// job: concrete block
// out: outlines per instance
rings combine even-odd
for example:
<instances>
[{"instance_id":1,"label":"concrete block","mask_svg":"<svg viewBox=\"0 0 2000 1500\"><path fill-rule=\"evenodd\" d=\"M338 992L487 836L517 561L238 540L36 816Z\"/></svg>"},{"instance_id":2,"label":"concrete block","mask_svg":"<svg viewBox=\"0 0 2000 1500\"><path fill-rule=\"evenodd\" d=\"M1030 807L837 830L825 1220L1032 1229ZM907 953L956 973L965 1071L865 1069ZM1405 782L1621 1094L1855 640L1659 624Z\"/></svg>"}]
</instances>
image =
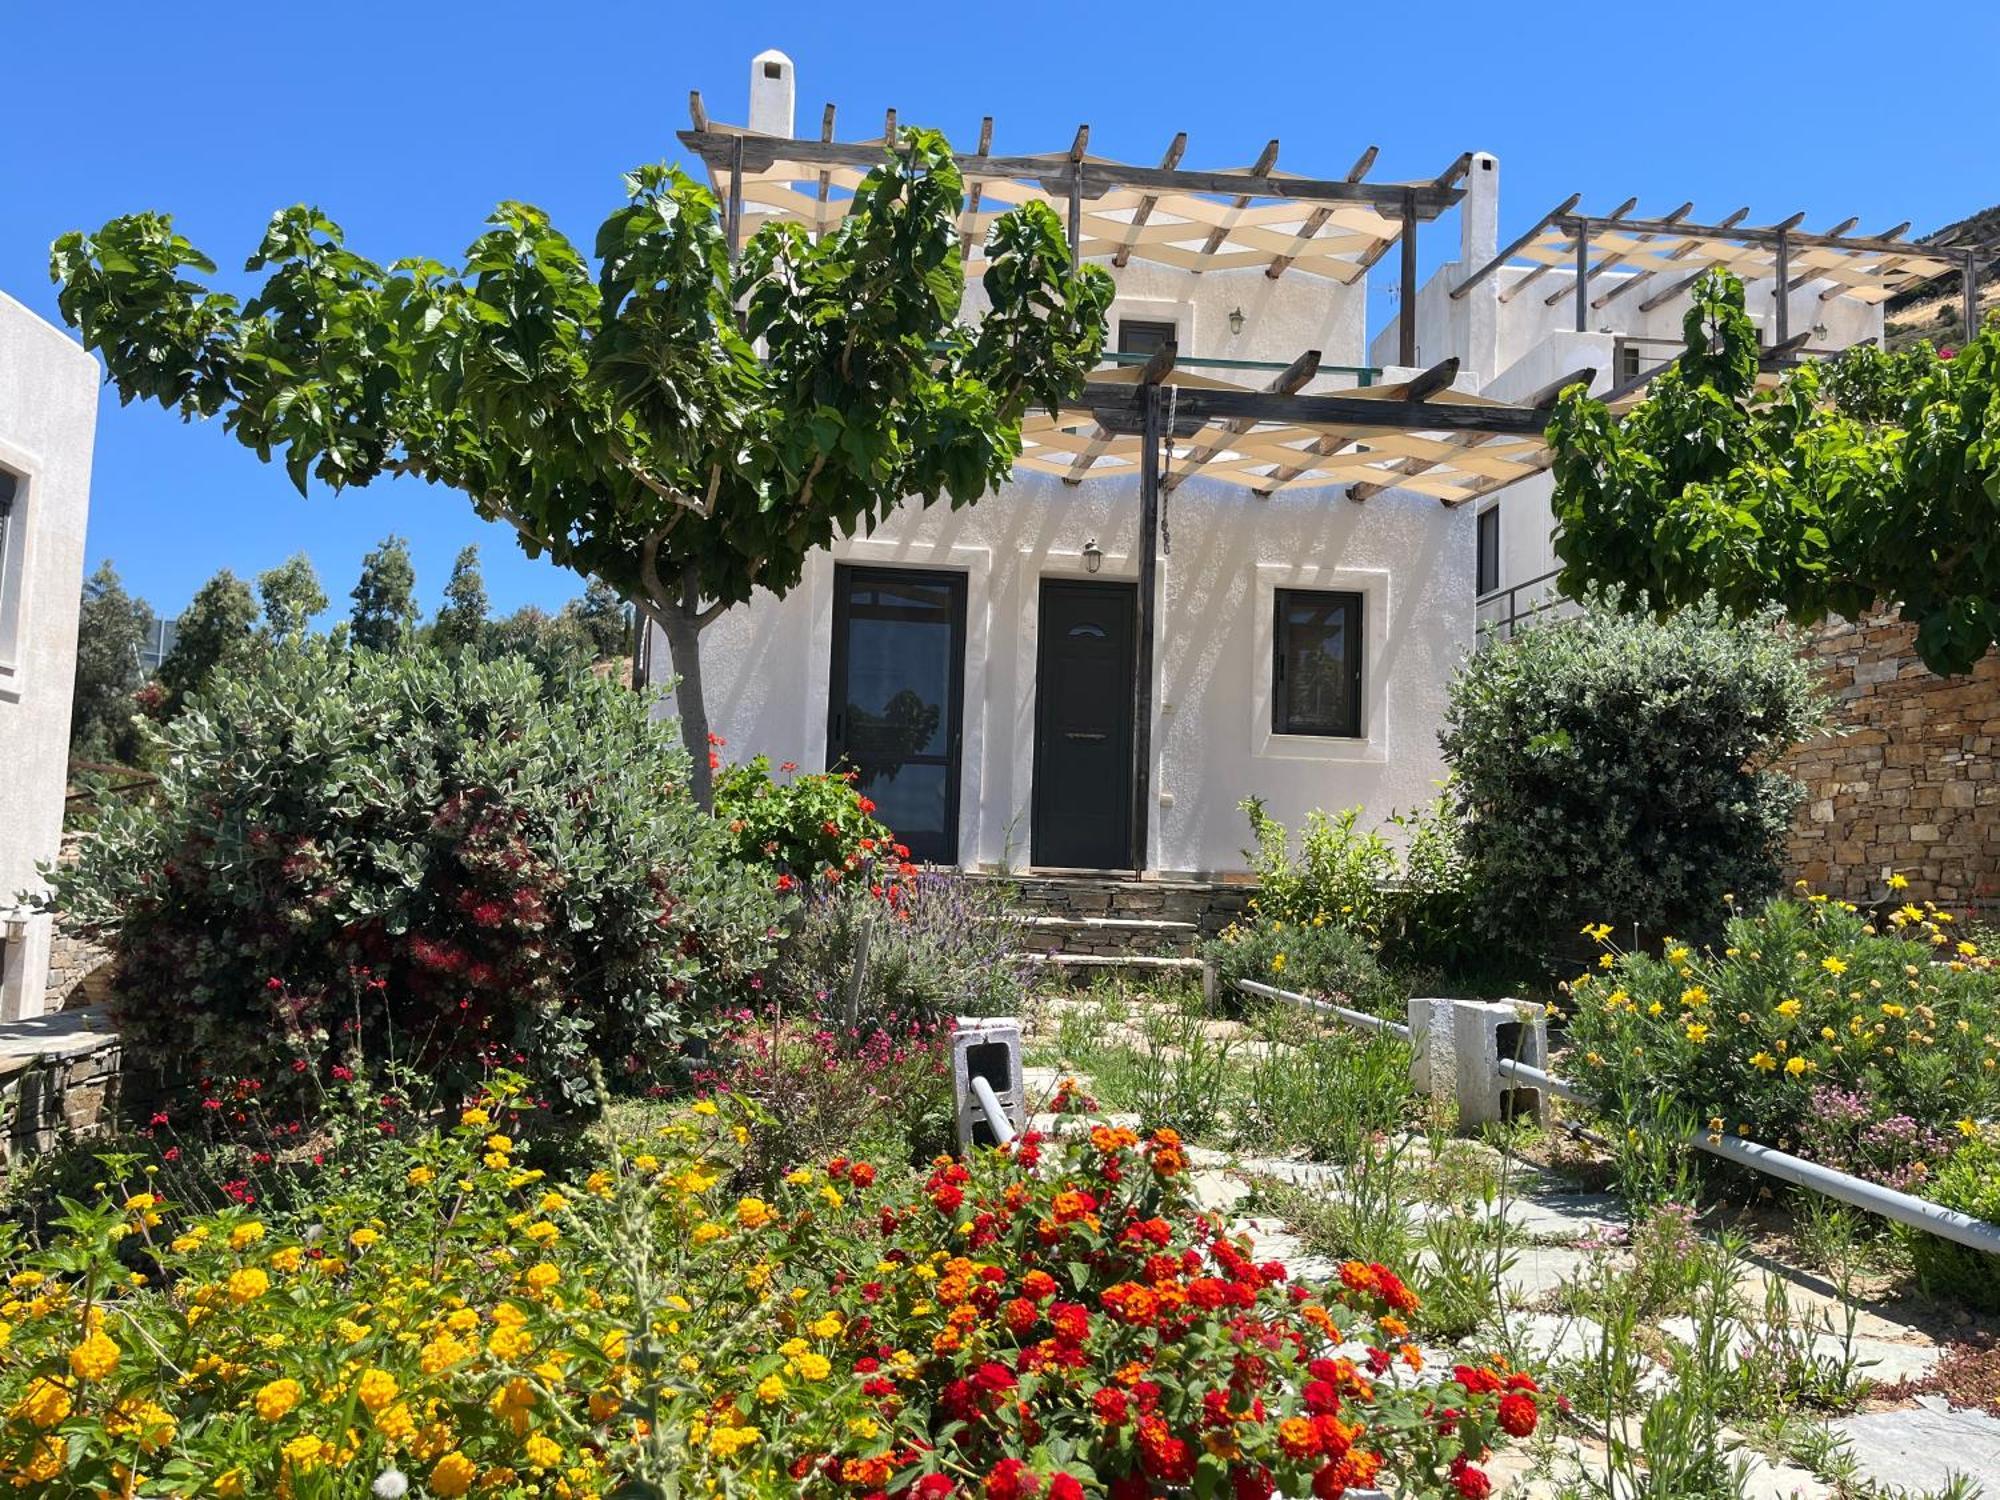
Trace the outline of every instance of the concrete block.
<instances>
[{"instance_id":1,"label":"concrete block","mask_svg":"<svg viewBox=\"0 0 2000 1500\"><path fill-rule=\"evenodd\" d=\"M1452 1002L1453 1045L1459 1129L1472 1130L1527 1114L1539 1121L1546 1121L1548 1102L1544 1092L1500 1076L1497 1065L1503 1057L1538 1069L1547 1069L1548 1053L1545 1017L1538 1006L1515 1000L1492 1002L1461 1000Z\"/></svg>"},{"instance_id":2,"label":"concrete block","mask_svg":"<svg viewBox=\"0 0 2000 1500\"><path fill-rule=\"evenodd\" d=\"M1412 1060L1411 1067L1412 1088L1417 1094L1435 1099L1448 1099L1454 1096L1457 1084L1454 1025L1452 1015L1455 1002L1449 999L1412 997L1407 1004L1407 1018L1411 1033Z\"/></svg>"},{"instance_id":3,"label":"concrete block","mask_svg":"<svg viewBox=\"0 0 2000 1500\"><path fill-rule=\"evenodd\" d=\"M1026 1129L1026 1091L1022 1063L1021 1022L1014 1017L959 1017L954 1030L952 1068L957 1137L960 1153L969 1153L974 1147L995 1145L996 1139L970 1087L973 1076L982 1077L990 1085L1018 1134Z\"/></svg>"}]
</instances>

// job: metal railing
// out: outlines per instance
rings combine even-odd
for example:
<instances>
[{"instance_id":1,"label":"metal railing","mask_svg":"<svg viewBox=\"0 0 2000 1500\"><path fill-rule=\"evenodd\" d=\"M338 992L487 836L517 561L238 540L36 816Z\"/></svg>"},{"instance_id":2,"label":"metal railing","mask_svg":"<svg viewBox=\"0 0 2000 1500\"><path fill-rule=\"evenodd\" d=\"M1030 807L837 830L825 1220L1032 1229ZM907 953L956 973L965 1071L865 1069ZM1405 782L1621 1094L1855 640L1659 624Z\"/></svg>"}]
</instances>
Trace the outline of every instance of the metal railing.
<instances>
[{"instance_id":1,"label":"metal railing","mask_svg":"<svg viewBox=\"0 0 2000 1500\"><path fill-rule=\"evenodd\" d=\"M2000 1256L2000 1227L1926 1200L1867 1181L1719 1130L1709 1130L1690 1136L1689 1144L1709 1154L1885 1218L1994 1256ZM1389 1032L1409 1039L1411 1028L1309 996L1246 980L1232 981L1240 992L1293 1004L1372 1032ZM1541 1069L1501 1057L1496 1064L1500 1076L1566 1099L1587 1102L1589 1096L1578 1086Z\"/></svg>"},{"instance_id":2,"label":"metal railing","mask_svg":"<svg viewBox=\"0 0 2000 1500\"><path fill-rule=\"evenodd\" d=\"M1548 618L1562 618L1581 613L1583 607L1556 590L1554 582L1563 570L1556 568L1530 579L1490 591L1475 598L1475 622L1477 642L1480 647L1512 639L1519 630Z\"/></svg>"}]
</instances>

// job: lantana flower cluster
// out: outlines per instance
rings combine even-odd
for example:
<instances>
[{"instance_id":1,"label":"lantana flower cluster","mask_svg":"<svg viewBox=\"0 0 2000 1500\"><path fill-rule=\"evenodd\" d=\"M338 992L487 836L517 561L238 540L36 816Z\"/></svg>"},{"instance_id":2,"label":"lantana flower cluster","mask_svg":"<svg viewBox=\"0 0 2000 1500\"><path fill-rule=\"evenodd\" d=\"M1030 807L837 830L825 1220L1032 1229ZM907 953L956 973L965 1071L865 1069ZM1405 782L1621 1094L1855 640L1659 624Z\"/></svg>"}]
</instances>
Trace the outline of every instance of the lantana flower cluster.
<instances>
[{"instance_id":1,"label":"lantana flower cluster","mask_svg":"<svg viewBox=\"0 0 2000 1500\"><path fill-rule=\"evenodd\" d=\"M243 1209L190 1217L149 1190L108 1185L98 1206L76 1208L50 1248L9 1253L0 1368L0 1476L29 1491L62 1478L82 1493L237 1497L384 1494L587 1497L643 1492L850 1496L860 1500L1133 1500L1185 1490L1259 1500L1279 1492L1334 1500L1351 1488L1388 1482L1402 1494L1481 1500L1489 1451L1539 1423L1536 1382L1495 1358L1430 1372L1407 1335L1417 1298L1390 1268L1350 1261L1325 1289L1300 1284L1191 1208L1179 1138L1107 1126L935 1164L922 1175L838 1156L799 1166L759 1197L732 1184L746 1130L732 1100L706 1100L560 1182L525 1164L503 1099L468 1109L452 1132L382 1141L376 1190L348 1189L282 1218Z\"/></svg>"}]
</instances>

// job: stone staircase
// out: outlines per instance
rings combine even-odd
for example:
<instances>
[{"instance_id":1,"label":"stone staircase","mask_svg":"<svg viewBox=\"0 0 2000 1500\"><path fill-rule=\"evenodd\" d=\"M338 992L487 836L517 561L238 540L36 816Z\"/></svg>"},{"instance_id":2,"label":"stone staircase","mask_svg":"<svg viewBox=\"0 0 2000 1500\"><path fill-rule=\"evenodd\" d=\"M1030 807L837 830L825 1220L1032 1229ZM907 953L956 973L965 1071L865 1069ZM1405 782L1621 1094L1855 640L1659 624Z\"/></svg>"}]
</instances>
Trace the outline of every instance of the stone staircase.
<instances>
[{"instance_id":1,"label":"stone staircase","mask_svg":"<svg viewBox=\"0 0 2000 1500\"><path fill-rule=\"evenodd\" d=\"M1146 879L1108 875L980 876L1007 889L1023 930L1022 948L1046 966L1074 982L1086 983L1096 974L1107 972L1161 975L1184 971L1198 976L1202 968L1198 947L1244 913L1256 887L1247 883Z\"/></svg>"}]
</instances>

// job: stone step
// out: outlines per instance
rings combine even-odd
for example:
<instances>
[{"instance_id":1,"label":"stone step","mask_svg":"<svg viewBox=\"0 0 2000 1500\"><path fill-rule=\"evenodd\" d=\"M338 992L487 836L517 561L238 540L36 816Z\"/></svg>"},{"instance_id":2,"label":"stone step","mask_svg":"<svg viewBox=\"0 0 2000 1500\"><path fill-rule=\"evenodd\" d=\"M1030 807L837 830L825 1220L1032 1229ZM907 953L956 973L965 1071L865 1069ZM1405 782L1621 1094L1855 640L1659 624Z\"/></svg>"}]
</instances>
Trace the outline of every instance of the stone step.
<instances>
[{"instance_id":1,"label":"stone step","mask_svg":"<svg viewBox=\"0 0 2000 1500\"><path fill-rule=\"evenodd\" d=\"M1183 955L1190 954L1200 935L1197 923L1172 919L1093 916L1064 916L1037 914L1011 920L1022 930L1018 944L1023 952L1106 955L1119 954L1145 955L1170 951Z\"/></svg>"},{"instance_id":2,"label":"stone step","mask_svg":"<svg viewBox=\"0 0 2000 1500\"><path fill-rule=\"evenodd\" d=\"M1026 959L1070 983L1086 984L1097 975L1121 973L1157 977L1178 973L1200 978L1204 965L1200 958L1189 956L1166 956L1126 953L1083 953L1055 952L1023 955Z\"/></svg>"}]
</instances>

